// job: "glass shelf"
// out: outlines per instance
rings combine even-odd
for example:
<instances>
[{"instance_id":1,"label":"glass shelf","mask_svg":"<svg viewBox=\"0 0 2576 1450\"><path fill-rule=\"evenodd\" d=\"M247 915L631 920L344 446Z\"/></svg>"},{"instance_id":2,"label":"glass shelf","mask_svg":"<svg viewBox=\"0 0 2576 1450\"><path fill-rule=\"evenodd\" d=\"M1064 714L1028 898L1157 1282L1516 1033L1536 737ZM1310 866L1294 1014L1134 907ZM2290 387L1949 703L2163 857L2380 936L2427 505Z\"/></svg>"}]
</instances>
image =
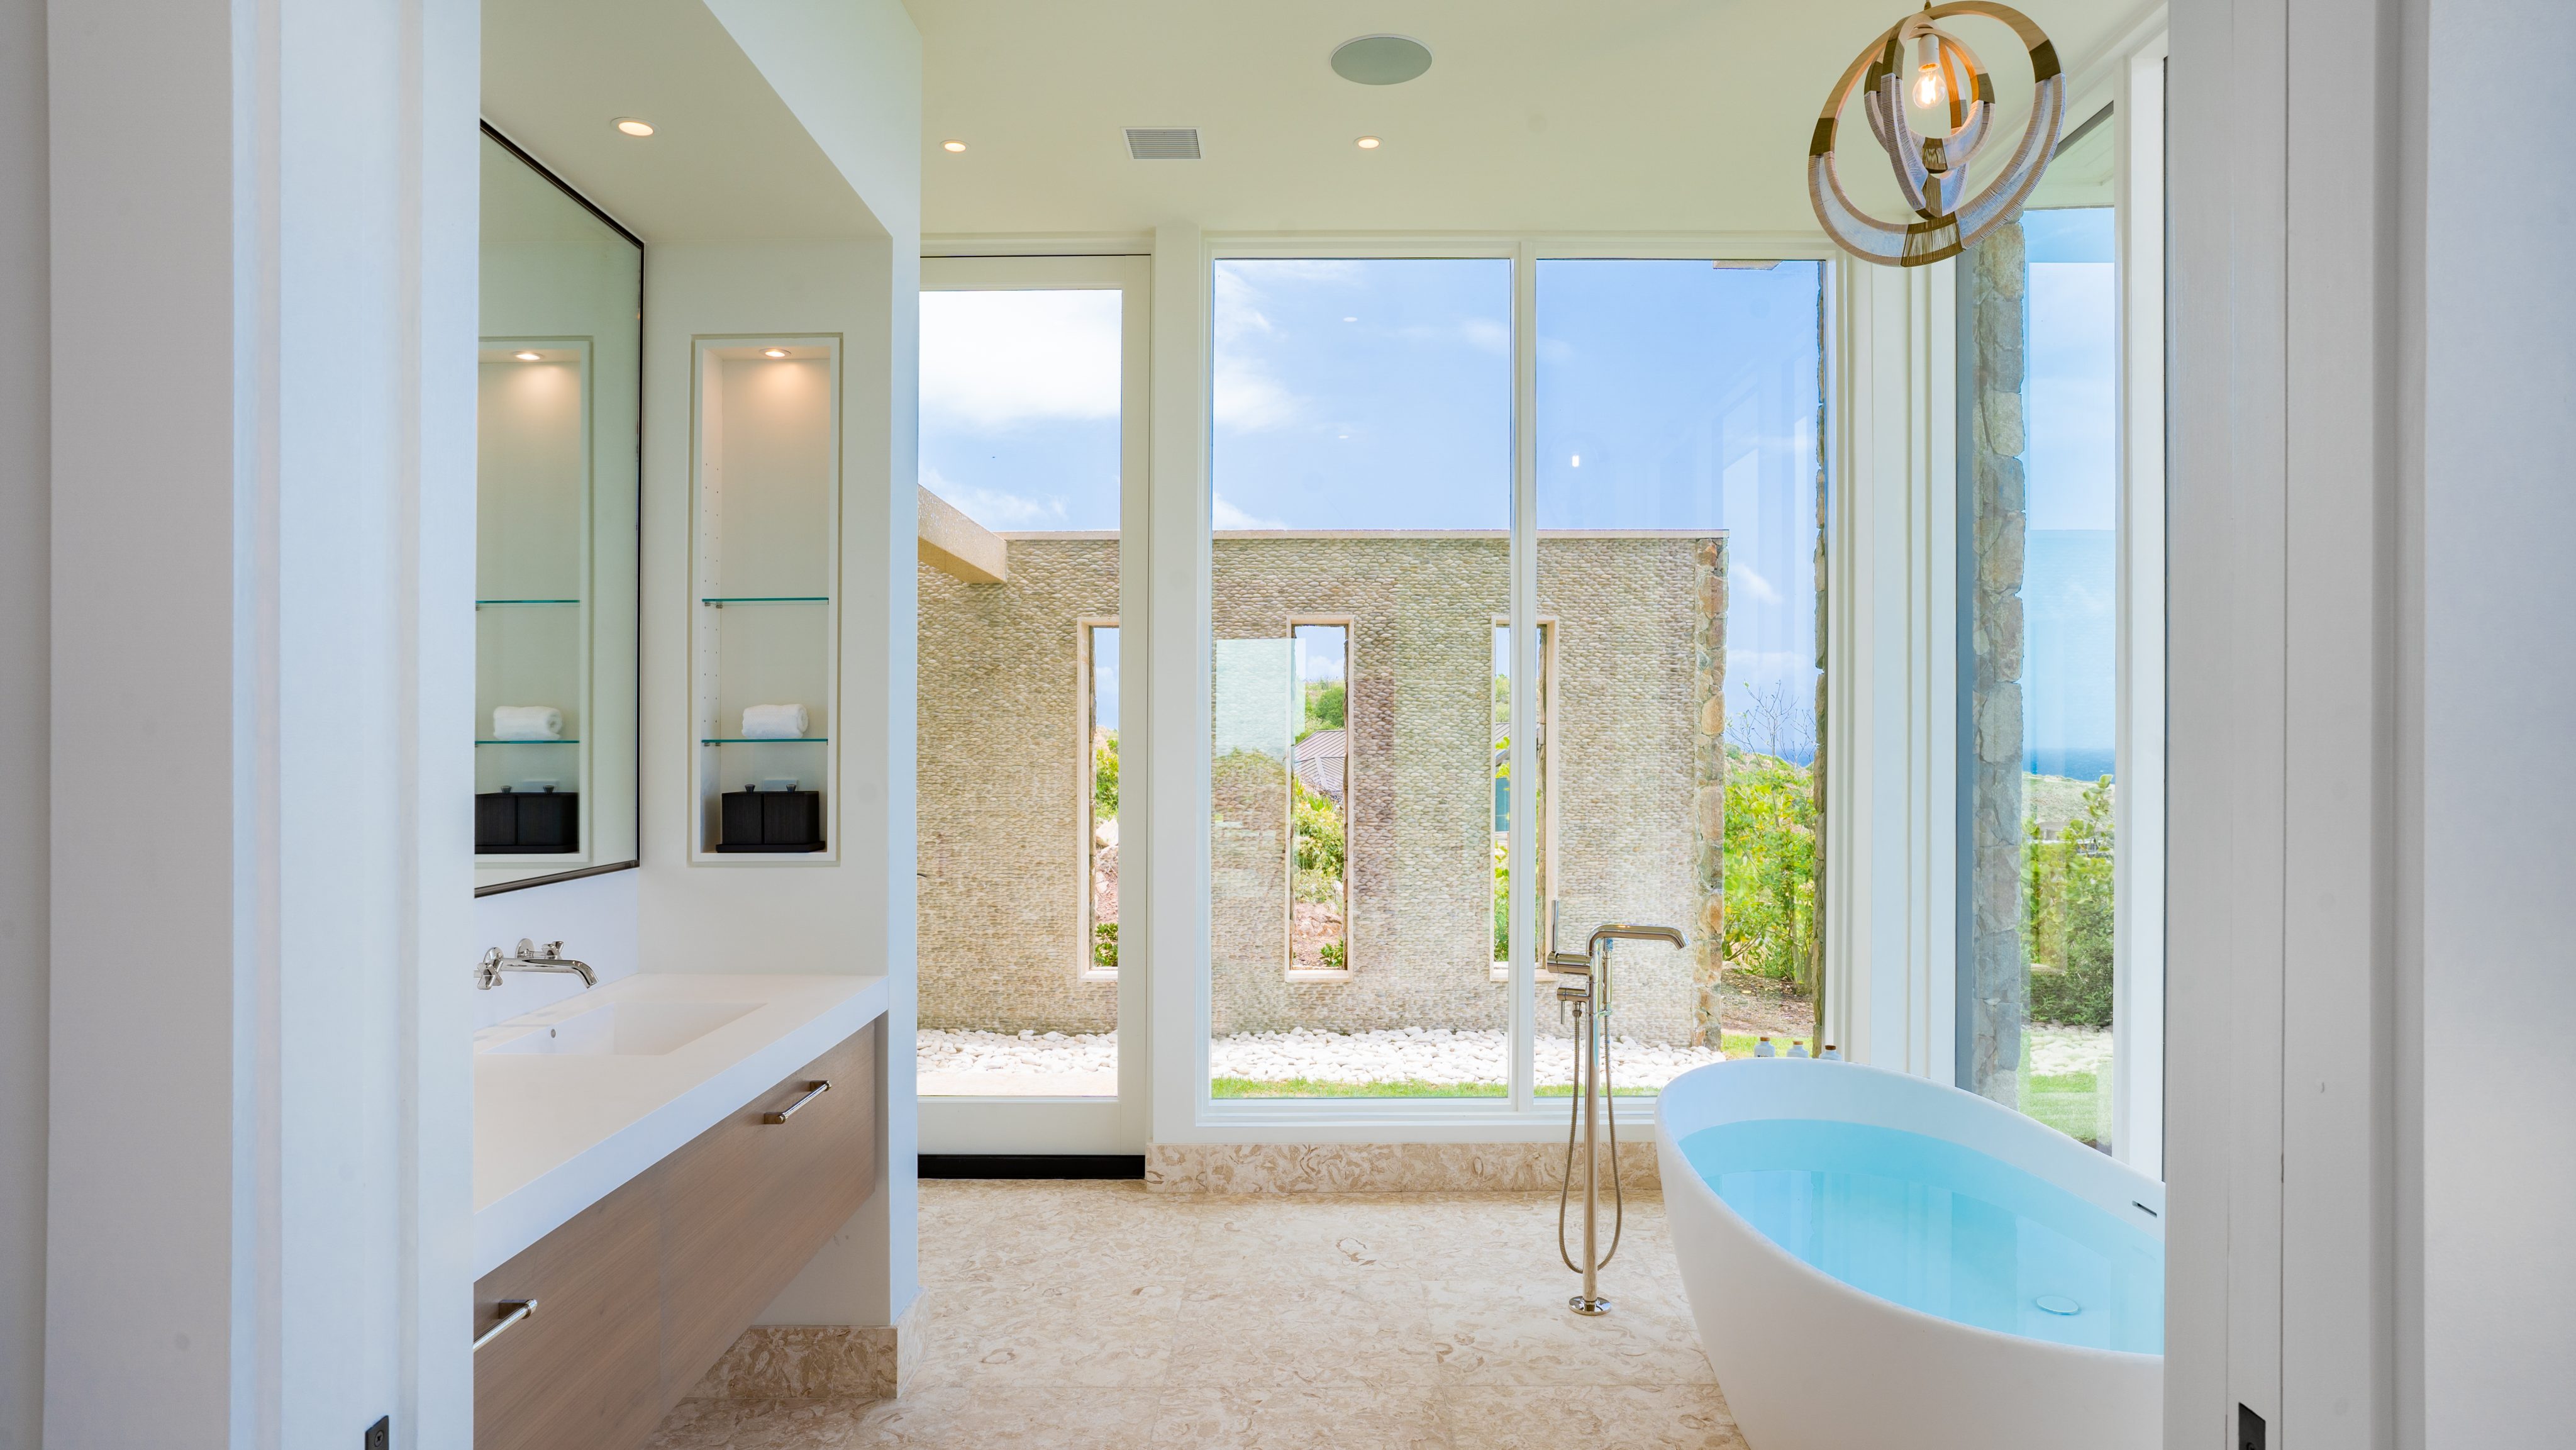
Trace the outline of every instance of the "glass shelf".
<instances>
[{"instance_id":1,"label":"glass shelf","mask_svg":"<svg viewBox=\"0 0 2576 1450\"><path fill-rule=\"evenodd\" d=\"M492 745L551 745L580 743L577 738L521 739L478 739L474 742L477 746Z\"/></svg>"},{"instance_id":2,"label":"glass shelf","mask_svg":"<svg viewBox=\"0 0 2576 1450\"><path fill-rule=\"evenodd\" d=\"M774 745L781 744L821 743L829 737L806 736L802 737L771 738L726 737L722 738L701 738L701 745L750 744Z\"/></svg>"},{"instance_id":3,"label":"glass shelf","mask_svg":"<svg viewBox=\"0 0 2576 1450\"><path fill-rule=\"evenodd\" d=\"M503 598L501 599L478 599L474 602L477 608L492 606L515 605L577 605L584 602L577 598Z\"/></svg>"},{"instance_id":4,"label":"glass shelf","mask_svg":"<svg viewBox=\"0 0 2576 1450\"><path fill-rule=\"evenodd\" d=\"M720 607L729 604L775 603L830 603L830 596L727 596L723 597L703 597L702 604Z\"/></svg>"}]
</instances>

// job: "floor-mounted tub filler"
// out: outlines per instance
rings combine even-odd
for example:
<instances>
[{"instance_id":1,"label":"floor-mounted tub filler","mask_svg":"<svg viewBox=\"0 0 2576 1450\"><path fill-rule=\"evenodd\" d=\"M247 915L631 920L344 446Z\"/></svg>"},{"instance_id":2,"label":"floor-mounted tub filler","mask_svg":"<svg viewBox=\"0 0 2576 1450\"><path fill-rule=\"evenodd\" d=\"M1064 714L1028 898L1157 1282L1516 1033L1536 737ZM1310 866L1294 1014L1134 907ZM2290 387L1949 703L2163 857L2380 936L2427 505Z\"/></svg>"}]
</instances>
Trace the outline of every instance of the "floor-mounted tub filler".
<instances>
[{"instance_id":1,"label":"floor-mounted tub filler","mask_svg":"<svg viewBox=\"0 0 2576 1450\"><path fill-rule=\"evenodd\" d=\"M1657 1132L1666 1206L1684 1286L1701 1340L1750 1450L1970 1450L2081 1446L2089 1450L2147 1450L2161 1439L2164 1256L2163 1185L2049 1128L1971 1093L1905 1075L1848 1063L1779 1058L1736 1060L1695 1069L1671 1081L1658 1100Z\"/></svg>"}]
</instances>

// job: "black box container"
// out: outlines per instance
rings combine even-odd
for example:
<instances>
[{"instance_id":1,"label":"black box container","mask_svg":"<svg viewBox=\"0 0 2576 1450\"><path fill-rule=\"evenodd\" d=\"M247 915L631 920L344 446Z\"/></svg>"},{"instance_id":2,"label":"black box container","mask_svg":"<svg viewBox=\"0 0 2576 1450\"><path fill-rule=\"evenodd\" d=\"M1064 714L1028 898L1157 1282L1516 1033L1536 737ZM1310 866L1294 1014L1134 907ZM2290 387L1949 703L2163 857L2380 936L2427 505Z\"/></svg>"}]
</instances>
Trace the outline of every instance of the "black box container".
<instances>
[{"instance_id":1,"label":"black box container","mask_svg":"<svg viewBox=\"0 0 2576 1450\"><path fill-rule=\"evenodd\" d=\"M555 854L576 852L579 848L578 792L517 792L506 790L476 795L476 850L478 854Z\"/></svg>"},{"instance_id":2,"label":"black box container","mask_svg":"<svg viewBox=\"0 0 2576 1450\"><path fill-rule=\"evenodd\" d=\"M801 790L759 791L748 788L722 796L721 840L716 849L725 852L761 852L784 853L814 852L824 849L822 810L819 792Z\"/></svg>"}]
</instances>

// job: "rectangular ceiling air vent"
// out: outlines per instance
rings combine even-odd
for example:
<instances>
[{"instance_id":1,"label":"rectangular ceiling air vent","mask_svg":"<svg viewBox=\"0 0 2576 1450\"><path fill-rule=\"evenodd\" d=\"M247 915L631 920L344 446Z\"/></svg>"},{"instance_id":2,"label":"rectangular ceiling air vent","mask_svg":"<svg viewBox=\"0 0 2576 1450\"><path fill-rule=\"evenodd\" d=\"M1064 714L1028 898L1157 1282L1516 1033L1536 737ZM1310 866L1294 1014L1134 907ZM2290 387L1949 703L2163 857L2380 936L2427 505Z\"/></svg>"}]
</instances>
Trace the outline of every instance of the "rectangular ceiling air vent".
<instances>
[{"instance_id":1,"label":"rectangular ceiling air vent","mask_svg":"<svg viewBox=\"0 0 2576 1450\"><path fill-rule=\"evenodd\" d=\"M1125 135L1131 159L1142 160L1181 159L1201 159L1199 132L1194 128L1125 128Z\"/></svg>"}]
</instances>

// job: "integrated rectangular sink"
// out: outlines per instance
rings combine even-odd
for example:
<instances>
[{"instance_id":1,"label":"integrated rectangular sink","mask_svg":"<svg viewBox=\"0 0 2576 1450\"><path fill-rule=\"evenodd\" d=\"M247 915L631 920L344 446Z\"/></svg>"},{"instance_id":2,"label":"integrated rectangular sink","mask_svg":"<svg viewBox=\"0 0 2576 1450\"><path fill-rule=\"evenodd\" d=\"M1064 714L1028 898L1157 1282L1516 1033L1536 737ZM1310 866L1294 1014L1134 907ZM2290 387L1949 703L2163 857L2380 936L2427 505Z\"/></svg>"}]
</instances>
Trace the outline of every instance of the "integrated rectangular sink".
<instances>
[{"instance_id":1,"label":"integrated rectangular sink","mask_svg":"<svg viewBox=\"0 0 2576 1450\"><path fill-rule=\"evenodd\" d=\"M754 1011L758 1003L622 1001L605 1004L556 1023L537 1027L481 1050L487 1054L617 1056L662 1056Z\"/></svg>"}]
</instances>

